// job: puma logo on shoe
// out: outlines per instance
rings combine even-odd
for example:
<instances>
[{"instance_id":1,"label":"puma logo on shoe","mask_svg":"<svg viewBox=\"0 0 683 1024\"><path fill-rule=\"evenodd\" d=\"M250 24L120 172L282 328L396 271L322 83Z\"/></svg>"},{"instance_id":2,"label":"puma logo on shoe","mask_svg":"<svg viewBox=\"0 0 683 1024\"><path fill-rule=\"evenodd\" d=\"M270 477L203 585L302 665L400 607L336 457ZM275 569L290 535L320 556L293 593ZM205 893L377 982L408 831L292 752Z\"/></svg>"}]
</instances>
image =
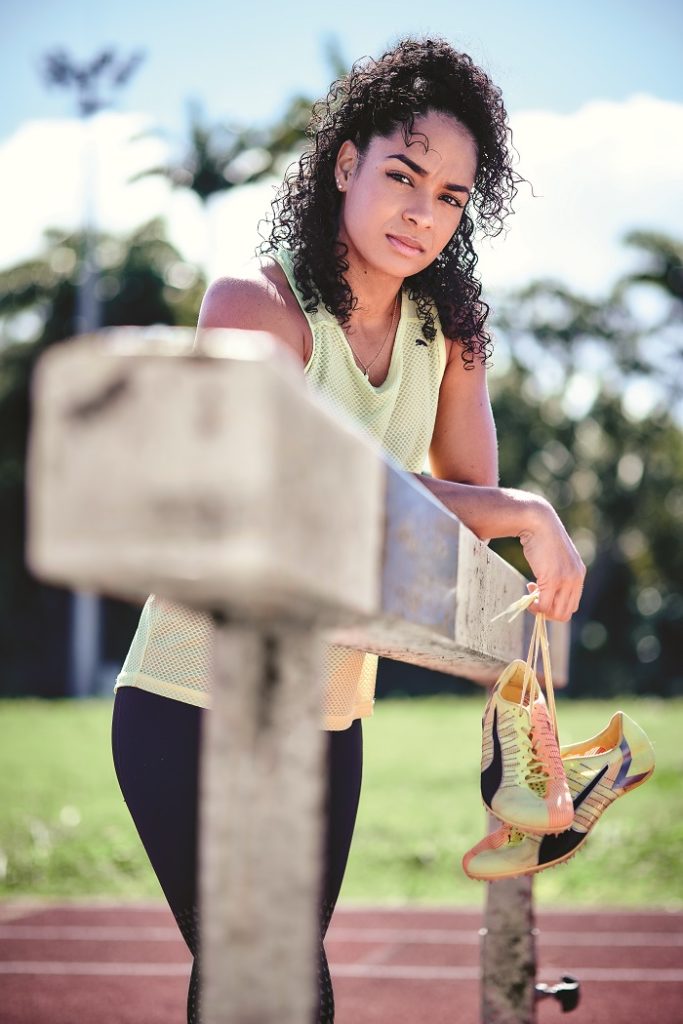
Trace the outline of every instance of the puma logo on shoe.
<instances>
[{"instance_id":1,"label":"puma logo on shoe","mask_svg":"<svg viewBox=\"0 0 683 1024\"><path fill-rule=\"evenodd\" d=\"M490 807L492 801L502 782L503 767L501 746L497 728L498 714L497 707L494 711L492 727L493 757L489 766L481 772L481 792L484 803Z\"/></svg>"}]
</instances>

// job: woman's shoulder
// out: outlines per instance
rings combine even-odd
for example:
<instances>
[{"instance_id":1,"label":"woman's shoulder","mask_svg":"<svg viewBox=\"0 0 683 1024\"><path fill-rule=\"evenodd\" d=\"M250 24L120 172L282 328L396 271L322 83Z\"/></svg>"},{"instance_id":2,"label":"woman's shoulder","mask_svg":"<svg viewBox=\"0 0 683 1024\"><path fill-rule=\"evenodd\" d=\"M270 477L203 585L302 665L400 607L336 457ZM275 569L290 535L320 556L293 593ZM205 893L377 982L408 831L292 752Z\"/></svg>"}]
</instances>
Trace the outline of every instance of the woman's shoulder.
<instances>
[{"instance_id":1,"label":"woman's shoulder","mask_svg":"<svg viewBox=\"0 0 683 1024\"><path fill-rule=\"evenodd\" d=\"M305 363L310 353L310 328L296 298L292 292L284 272L276 261L265 256L249 261L238 273L217 278L209 285L202 302L197 329L230 328L253 331L263 331L273 334Z\"/></svg>"}]
</instances>

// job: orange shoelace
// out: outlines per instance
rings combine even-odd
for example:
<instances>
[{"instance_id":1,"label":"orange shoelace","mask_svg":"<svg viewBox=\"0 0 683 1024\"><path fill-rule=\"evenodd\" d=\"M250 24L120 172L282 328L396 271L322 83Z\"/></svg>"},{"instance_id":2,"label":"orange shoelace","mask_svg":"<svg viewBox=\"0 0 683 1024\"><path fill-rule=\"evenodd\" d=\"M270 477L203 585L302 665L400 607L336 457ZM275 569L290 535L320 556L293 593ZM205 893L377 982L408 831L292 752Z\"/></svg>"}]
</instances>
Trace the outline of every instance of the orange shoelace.
<instances>
[{"instance_id":1,"label":"orange shoelace","mask_svg":"<svg viewBox=\"0 0 683 1024\"><path fill-rule=\"evenodd\" d=\"M530 682L534 679L540 652L542 660L548 708L556 739L559 746L559 739L552 673L545 615L536 614L526 664L526 669L520 703L521 707L533 702L535 693L527 697ZM522 596L493 618L492 623L505 616L510 623L523 611L528 609L532 604L538 600L538 592L534 591Z\"/></svg>"},{"instance_id":2,"label":"orange shoelace","mask_svg":"<svg viewBox=\"0 0 683 1024\"><path fill-rule=\"evenodd\" d=\"M540 688L536 675L536 669L540 654L543 666L548 716L537 715L536 735L528 734L530 750L529 769L525 779L530 786L545 790L545 783L552 778L562 778L564 774L559 751L559 735L546 621L544 614L536 614L534 621L519 704L521 709L531 707L537 696L536 687ZM531 592L511 604L491 621L506 616L510 622L537 600L538 592Z\"/></svg>"}]
</instances>

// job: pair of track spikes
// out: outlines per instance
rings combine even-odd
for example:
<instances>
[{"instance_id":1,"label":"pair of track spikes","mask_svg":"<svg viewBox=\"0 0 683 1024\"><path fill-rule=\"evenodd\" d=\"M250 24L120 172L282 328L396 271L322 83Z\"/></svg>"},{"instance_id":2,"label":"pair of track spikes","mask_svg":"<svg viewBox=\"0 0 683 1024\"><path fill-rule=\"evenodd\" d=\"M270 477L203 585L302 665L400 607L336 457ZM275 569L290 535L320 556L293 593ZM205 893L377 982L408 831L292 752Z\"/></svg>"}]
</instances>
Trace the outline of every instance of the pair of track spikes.
<instances>
[{"instance_id":1,"label":"pair of track spikes","mask_svg":"<svg viewBox=\"0 0 683 1024\"><path fill-rule=\"evenodd\" d=\"M484 805L503 823L466 853L461 864L470 878L489 881L533 874L570 859L581 848L597 821L614 800L644 783L654 771L654 749L642 729L625 714L617 710L604 730L586 741L559 747L545 618L537 613L527 661L512 661L501 674L485 707L483 722L481 792ZM541 649L547 696L547 703L534 672ZM533 602L535 594L526 596L506 610L517 614Z\"/></svg>"}]
</instances>

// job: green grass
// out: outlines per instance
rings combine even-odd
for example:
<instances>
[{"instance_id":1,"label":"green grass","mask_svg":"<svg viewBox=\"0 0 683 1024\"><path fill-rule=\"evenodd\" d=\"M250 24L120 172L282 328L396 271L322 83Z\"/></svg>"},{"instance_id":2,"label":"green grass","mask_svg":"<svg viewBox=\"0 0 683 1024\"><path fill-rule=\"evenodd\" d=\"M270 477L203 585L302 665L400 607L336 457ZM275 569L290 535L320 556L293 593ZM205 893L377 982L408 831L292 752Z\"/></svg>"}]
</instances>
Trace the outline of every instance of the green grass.
<instances>
[{"instance_id":1,"label":"green grass","mask_svg":"<svg viewBox=\"0 0 683 1024\"><path fill-rule=\"evenodd\" d=\"M162 898L118 788L110 754L111 701L44 701L0 701L0 897L70 898L75 897ZM373 719L364 724L365 752L363 796L341 900L356 903L439 903L475 905L483 900L486 886L467 880L460 868L460 856L483 835L485 820L478 793L481 699L454 697L380 701ZM598 732L619 706L644 727L655 745L658 761L653 780L610 808L584 848L569 864L538 875L534 885L538 904L683 907L683 886L680 863L683 846L680 787L683 764L683 701L627 700L616 702L560 702L559 715L562 741L570 743Z\"/></svg>"}]
</instances>

